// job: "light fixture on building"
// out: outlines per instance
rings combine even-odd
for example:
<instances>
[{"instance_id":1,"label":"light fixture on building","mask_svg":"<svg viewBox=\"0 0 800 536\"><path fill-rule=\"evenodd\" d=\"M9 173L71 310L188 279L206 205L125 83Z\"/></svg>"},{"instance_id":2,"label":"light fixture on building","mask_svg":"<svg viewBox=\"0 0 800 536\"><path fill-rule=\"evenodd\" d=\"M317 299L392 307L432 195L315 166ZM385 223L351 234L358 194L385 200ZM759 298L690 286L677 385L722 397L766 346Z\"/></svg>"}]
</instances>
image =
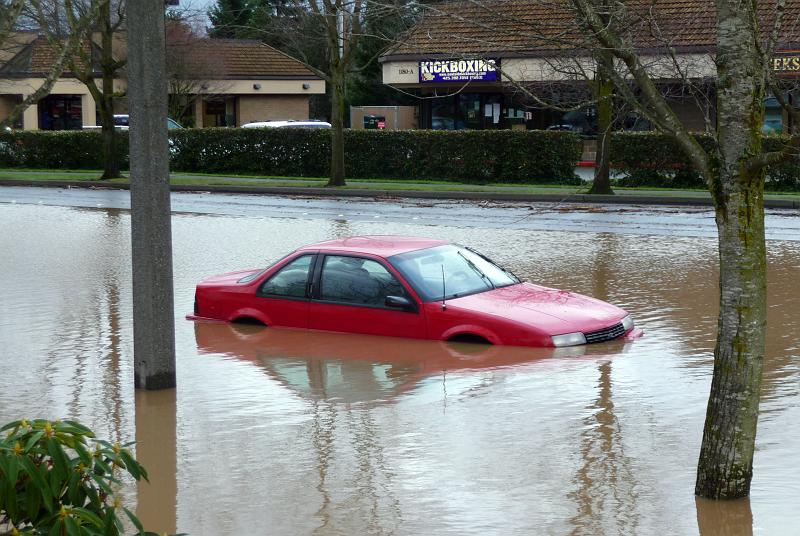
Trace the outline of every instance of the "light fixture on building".
<instances>
[{"instance_id":1,"label":"light fixture on building","mask_svg":"<svg viewBox=\"0 0 800 536\"><path fill-rule=\"evenodd\" d=\"M302 89L307 90L311 87L309 83L303 83L302 85Z\"/></svg>"},{"instance_id":2,"label":"light fixture on building","mask_svg":"<svg viewBox=\"0 0 800 536\"><path fill-rule=\"evenodd\" d=\"M253 84L253 89L258 90L262 89L261 88L261 84L258 83L254 83L256 84Z\"/></svg>"}]
</instances>

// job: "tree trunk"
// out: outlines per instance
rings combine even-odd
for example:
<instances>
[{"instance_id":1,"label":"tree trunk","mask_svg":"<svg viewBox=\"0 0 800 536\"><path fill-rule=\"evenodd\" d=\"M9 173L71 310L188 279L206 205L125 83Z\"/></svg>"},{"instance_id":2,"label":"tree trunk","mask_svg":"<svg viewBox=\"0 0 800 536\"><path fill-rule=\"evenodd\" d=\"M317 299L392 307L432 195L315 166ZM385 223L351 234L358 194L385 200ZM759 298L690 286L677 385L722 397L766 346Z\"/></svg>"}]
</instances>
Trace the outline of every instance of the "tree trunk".
<instances>
[{"instance_id":1,"label":"tree trunk","mask_svg":"<svg viewBox=\"0 0 800 536\"><path fill-rule=\"evenodd\" d=\"M713 376L698 467L695 494L714 499L732 499L747 496L750 489L762 374L766 320L766 253L763 204L764 170L753 170L747 165L750 157L761 153L761 131L765 90L764 68L756 44L754 4L741 4L736 0L717 0L717 62L718 78L717 89L718 153L716 157L716 176L710 179L710 188L715 201L720 263L720 306Z\"/></svg>"},{"instance_id":2,"label":"tree trunk","mask_svg":"<svg viewBox=\"0 0 800 536\"><path fill-rule=\"evenodd\" d=\"M614 193L611 187L610 178L610 149L613 120L613 83L609 75L609 71L614 68L612 54L607 51L601 51L598 55L596 81L597 87L596 91L598 122L597 147L596 151L594 180L589 194L604 194L609 195Z\"/></svg>"},{"instance_id":3,"label":"tree trunk","mask_svg":"<svg viewBox=\"0 0 800 536\"><path fill-rule=\"evenodd\" d=\"M104 170L100 180L106 180L121 177L117 147L117 133L114 125L113 110L113 103L107 103L99 107L102 126L102 136Z\"/></svg>"},{"instance_id":4,"label":"tree trunk","mask_svg":"<svg viewBox=\"0 0 800 536\"><path fill-rule=\"evenodd\" d=\"M114 110L114 88L113 84L116 71L113 53L113 33L111 25L110 2L106 1L100 5L99 17L103 28L101 35L101 68L103 73L102 82L102 97L96 102L100 109L102 125L102 131L104 158L104 170L101 180L106 180L121 177L117 148L117 133L115 129L113 118Z\"/></svg>"},{"instance_id":5,"label":"tree trunk","mask_svg":"<svg viewBox=\"0 0 800 536\"><path fill-rule=\"evenodd\" d=\"M698 467L695 493L703 497L717 499L733 499L747 496L750 489L764 354L764 334L766 327L766 253L764 232L763 181L756 183L729 194L722 207L717 208L720 267L720 309L713 376Z\"/></svg>"},{"instance_id":6,"label":"tree trunk","mask_svg":"<svg viewBox=\"0 0 800 536\"><path fill-rule=\"evenodd\" d=\"M337 65L331 69L331 83L332 87L331 102L331 122L332 126L331 139L331 156L330 177L327 186L345 186L344 133L343 135L344 122L345 94L344 96L345 76L344 70L341 66Z\"/></svg>"}]
</instances>

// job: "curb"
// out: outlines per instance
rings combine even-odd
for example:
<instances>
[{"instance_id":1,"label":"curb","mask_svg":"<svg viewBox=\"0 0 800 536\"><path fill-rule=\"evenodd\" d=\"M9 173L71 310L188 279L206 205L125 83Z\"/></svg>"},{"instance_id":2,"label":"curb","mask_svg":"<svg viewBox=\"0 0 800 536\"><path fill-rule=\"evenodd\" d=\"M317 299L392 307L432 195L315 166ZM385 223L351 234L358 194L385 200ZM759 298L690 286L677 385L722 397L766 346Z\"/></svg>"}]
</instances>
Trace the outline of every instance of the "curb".
<instances>
[{"instance_id":1,"label":"curb","mask_svg":"<svg viewBox=\"0 0 800 536\"><path fill-rule=\"evenodd\" d=\"M315 187L277 187L222 185L171 185L169 190L177 192L204 192L261 195L332 197L408 198L431 199L535 202L648 205L712 206L711 198L620 195L557 194L540 194L461 191L435 191L356 189L335 189ZM129 190L131 185L124 183L101 183L97 181L31 181L2 179L0 186ZM790 209L800 209L800 200L765 199L765 208Z\"/></svg>"}]
</instances>

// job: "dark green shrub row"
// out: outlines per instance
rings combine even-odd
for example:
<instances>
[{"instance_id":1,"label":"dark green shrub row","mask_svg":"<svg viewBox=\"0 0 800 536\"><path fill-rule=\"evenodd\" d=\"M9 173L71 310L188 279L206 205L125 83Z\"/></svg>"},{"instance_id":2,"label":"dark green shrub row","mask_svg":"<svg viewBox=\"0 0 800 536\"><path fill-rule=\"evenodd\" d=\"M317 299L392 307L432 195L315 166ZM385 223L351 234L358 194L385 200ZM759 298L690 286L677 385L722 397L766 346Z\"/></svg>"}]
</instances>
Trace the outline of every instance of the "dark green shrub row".
<instances>
[{"instance_id":1,"label":"dark green shrub row","mask_svg":"<svg viewBox=\"0 0 800 536\"><path fill-rule=\"evenodd\" d=\"M0 131L0 167L16 167L50 169L103 169L102 141L100 130L92 131L4 131ZM118 146L121 165L126 170L128 165L128 133L120 130Z\"/></svg>"},{"instance_id":2,"label":"dark green shrub row","mask_svg":"<svg viewBox=\"0 0 800 536\"><path fill-rule=\"evenodd\" d=\"M688 160L674 141L669 136L652 133L615 133L612 137L611 153L613 167L625 175L617 180L619 186L640 186L686 188L706 188L705 182L689 164ZM765 188L771 191L800 191L800 158L768 167ZM788 137L770 136L764 138L763 146L765 151L779 150L788 141ZM698 135L698 140L709 152L713 146L713 141L710 136Z\"/></svg>"},{"instance_id":3,"label":"dark green shrub row","mask_svg":"<svg viewBox=\"0 0 800 536\"><path fill-rule=\"evenodd\" d=\"M580 140L574 134L559 132L493 131L379 131L347 130L345 135L346 171L349 178L435 179L468 182L578 182L573 170L581 151ZM317 129L202 129L175 132L173 136L173 169L181 171L320 177L328 175L330 154L330 131Z\"/></svg>"},{"instance_id":4,"label":"dark green shrub row","mask_svg":"<svg viewBox=\"0 0 800 536\"><path fill-rule=\"evenodd\" d=\"M581 151L580 139L569 132L507 131L435 131L345 131L346 170L349 178L436 179L464 182L537 182L578 183L573 170ZM188 129L170 132L172 170L201 173L253 174L279 176L324 177L328 175L330 155L330 130L316 129ZM100 132L70 131L66 132L22 132L0 133L0 167L83 169L103 168ZM123 167L127 168L127 132L121 132L120 151L124 152Z\"/></svg>"}]
</instances>

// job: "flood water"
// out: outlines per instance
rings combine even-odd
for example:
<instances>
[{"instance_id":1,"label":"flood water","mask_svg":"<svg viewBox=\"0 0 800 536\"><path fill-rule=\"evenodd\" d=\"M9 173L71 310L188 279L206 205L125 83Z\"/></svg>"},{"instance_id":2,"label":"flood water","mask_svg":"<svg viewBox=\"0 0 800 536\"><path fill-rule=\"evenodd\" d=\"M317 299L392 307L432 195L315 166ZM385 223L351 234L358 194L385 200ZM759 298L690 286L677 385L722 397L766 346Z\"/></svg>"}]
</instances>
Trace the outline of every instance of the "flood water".
<instances>
[{"instance_id":1,"label":"flood water","mask_svg":"<svg viewBox=\"0 0 800 536\"><path fill-rule=\"evenodd\" d=\"M770 239L768 332L763 392L751 499L727 503L701 501L692 494L712 367L718 297L716 239L706 232L627 234L623 226L612 232L592 232L591 210L577 218L588 224L581 232L491 224L506 217L508 208L487 208L480 219L441 218L450 224L374 221L311 211L286 217L249 210L237 215L182 212L173 216L178 388L167 392L133 392L130 221L125 209L14 204L0 198L0 423L23 417L77 418L111 441L137 441L137 455L150 472L152 484L127 483L121 492L150 530L215 535L507 534L604 535L627 534L728 535L800 534L797 499L800 495L800 241ZM574 348L563 351L477 346L186 321L198 279L233 269L262 266L304 243L357 234L407 234L449 239L473 246L530 281L592 295L629 309L646 334L642 339ZM685 222L686 215L666 213L663 217ZM693 208L695 217L711 218Z\"/></svg>"}]
</instances>

